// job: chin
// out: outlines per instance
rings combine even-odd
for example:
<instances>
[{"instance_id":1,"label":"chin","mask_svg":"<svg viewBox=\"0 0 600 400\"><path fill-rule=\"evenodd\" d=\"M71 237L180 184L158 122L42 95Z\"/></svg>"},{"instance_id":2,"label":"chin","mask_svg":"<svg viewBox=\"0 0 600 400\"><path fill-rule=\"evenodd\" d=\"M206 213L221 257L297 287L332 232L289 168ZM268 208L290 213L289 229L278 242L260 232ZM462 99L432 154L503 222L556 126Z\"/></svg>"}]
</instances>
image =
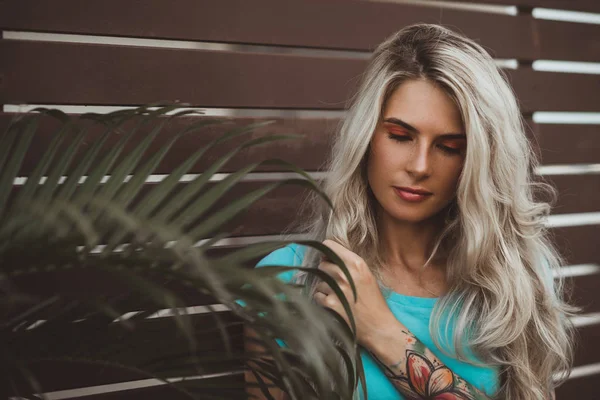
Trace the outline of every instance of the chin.
<instances>
[{"instance_id":1,"label":"chin","mask_svg":"<svg viewBox=\"0 0 600 400\"><path fill-rule=\"evenodd\" d=\"M414 223L418 223L427 221L432 219L439 215L443 208L439 209L436 207L428 207L425 204L412 206L399 206L396 203L391 210L393 211L388 213L391 217L399 221Z\"/></svg>"},{"instance_id":2,"label":"chin","mask_svg":"<svg viewBox=\"0 0 600 400\"><path fill-rule=\"evenodd\" d=\"M431 216L426 216L420 217L422 216L418 216L411 218L406 218L401 220L403 221L416 224L422 223L431 219Z\"/></svg>"},{"instance_id":3,"label":"chin","mask_svg":"<svg viewBox=\"0 0 600 400\"><path fill-rule=\"evenodd\" d=\"M419 223L428 220L433 217L437 213L426 213L414 210L404 210L401 212L389 213L393 218L399 221L414 223Z\"/></svg>"}]
</instances>

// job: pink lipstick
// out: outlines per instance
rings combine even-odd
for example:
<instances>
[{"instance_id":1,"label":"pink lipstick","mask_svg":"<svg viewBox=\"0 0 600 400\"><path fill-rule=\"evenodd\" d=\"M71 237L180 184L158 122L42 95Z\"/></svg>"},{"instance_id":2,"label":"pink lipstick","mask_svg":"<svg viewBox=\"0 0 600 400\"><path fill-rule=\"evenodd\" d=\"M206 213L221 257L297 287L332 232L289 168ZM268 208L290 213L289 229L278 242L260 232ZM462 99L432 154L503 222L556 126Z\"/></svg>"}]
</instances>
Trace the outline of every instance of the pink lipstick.
<instances>
[{"instance_id":1,"label":"pink lipstick","mask_svg":"<svg viewBox=\"0 0 600 400\"><path fill-rule=\"evenodd\" d=\"M402 199L409 202L419 202L424 200L433 194L432 193L420 188L402 187L393 187L397 195Z\"/></svg>"}]
</instances>

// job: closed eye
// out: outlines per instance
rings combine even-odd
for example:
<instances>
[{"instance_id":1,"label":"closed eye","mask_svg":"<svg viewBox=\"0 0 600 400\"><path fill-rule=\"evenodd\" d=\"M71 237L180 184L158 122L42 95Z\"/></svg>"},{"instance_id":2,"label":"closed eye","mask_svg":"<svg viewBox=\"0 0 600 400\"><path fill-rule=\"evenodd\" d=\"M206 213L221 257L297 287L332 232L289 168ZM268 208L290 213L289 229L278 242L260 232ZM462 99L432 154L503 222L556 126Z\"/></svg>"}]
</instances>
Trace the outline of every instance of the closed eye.
<instances>
[{"instance_id":1,"label":"closed eye","mask_svg":"<svg viewBox=\"0 0 600 400\"><path fill-rule=\"evenodd\" d=\"M445 153L449 155L454 155L461 154L462 150L462 147L455 147L447 146L442 144L438 144L437 147ZM403 142L411 141L412 137L408 135L400 135L389 133L388 132L388 137L394 141Z\"/></svg>"},{"instance_id":2,"label":"closed eye","mask_svg":"<svg viewBox=\"0 0 600 400\"><path fill-rule=\"evenodd\" d=\"M411 137L407 135L397 135L389 133L388 136L390 139L401 142L407 141L411 140Z\"/></svg>"},{"instance_id":3,"label":"closed eye","mask_svg":"<svg viewBox=\"0 0 600 400\"><path fill-rule=\"evenodd\" d=\"M451 155L460 154L464 151L467 142L463 139L447 139L437 143L439 148L446 153Z\"/></svg>"},{"instance_id":4,"label":"closed eye","mask_svg":"<svg viewBox=\"0 0 600 400\"><path fill-rule=\"evenodd\" d=\"M450 154L459 154L461 153L461 149L459 148L450 147L442 145L438 145L439 148L443 151Z\"/></svg>"}]
</instances>

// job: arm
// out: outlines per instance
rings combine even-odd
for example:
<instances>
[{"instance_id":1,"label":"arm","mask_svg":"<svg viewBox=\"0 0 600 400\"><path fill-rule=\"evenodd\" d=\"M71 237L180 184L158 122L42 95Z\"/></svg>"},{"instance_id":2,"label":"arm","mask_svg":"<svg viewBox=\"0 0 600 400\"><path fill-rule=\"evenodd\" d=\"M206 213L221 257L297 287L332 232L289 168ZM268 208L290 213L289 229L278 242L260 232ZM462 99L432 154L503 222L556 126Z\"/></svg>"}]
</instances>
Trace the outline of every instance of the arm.
<instances>
[{"instance_id":1,"label":"arm","mask_svg":"<svg viewBox=\"0 0 600 400\"><path fill-rule=\"evenodd\" d=\"M264 400L269 399L257 385L258 381L253 373L249 369L245 369L245 373L246 393L249 399L253 399ZM255 330L246 324L244 327L244 348L247 353L261 353L265 351L264 347L253 341L248 340L248 338L257 338L258 336ZM274 400L287 400L288 398L284 391L274 385L271 380L261 374L260 376L269 387L269 392ZM269 358L264 356L260 358Z\"/></svg>"},{"instance_id":2,"label":"arm","mask_svg":"<svg viewBox=\"0 0 600 400\"><path fill-rule=\"evenodd\" d=\"M364 259L333 240L324 240L324 244L336 253L346 266L347 274L342 271L339 266L323 258L318 268L327 273L336 283L349 304L355 323L357 341L369 351L401 394L409 400L486 400L490 398L461 378L440 362L434 354L421 342L394 316L383 296L376 279ZM327 282L323 281L316 285L314 297L317 303L338 313L348 325L349 321L342 303ZM351 276L358 295L354 298L346 274Z\"/></svg>"},{"instance_id":3,"label":"arm","mask_svg":"<svg viewBox=\"0 0 600 400\"><path fill-rule=\"evenodd\" d=\"M466 399L472 400L489 399L487 395L455 374L448 368L421 342L400 322L395 320L397 322L388 324L388 329L378 331L376 335L370 335L365 341L365 346L376 361L380 364L386 375L399 391L408 399L415 400L435 398L443 393L445 395L438 398L459 400Z\"/></svg>"}]
</instances>

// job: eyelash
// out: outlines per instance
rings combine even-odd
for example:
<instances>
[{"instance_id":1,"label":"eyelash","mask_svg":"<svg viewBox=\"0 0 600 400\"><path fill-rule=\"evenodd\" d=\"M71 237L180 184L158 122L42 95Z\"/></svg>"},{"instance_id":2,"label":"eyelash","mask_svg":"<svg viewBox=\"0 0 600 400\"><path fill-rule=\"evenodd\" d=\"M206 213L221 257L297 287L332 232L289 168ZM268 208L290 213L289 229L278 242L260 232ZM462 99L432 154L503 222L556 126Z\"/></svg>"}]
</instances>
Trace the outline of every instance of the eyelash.
<instances>
[{"instance_id":1,"label":"eyelash","mask_svg":"<svg viewBox=\"0 0 600 400\"><path fill-rule=\"evenodd\" d=\"M453 155L460 154L461 150L460 149L456 149L441 145L437 145L440 149L448 154ZM399 135L388 133L388 137L393 140L400 142L404 142L409 140L411 139L409 136Z\"/></svg>"}]
</instances>

